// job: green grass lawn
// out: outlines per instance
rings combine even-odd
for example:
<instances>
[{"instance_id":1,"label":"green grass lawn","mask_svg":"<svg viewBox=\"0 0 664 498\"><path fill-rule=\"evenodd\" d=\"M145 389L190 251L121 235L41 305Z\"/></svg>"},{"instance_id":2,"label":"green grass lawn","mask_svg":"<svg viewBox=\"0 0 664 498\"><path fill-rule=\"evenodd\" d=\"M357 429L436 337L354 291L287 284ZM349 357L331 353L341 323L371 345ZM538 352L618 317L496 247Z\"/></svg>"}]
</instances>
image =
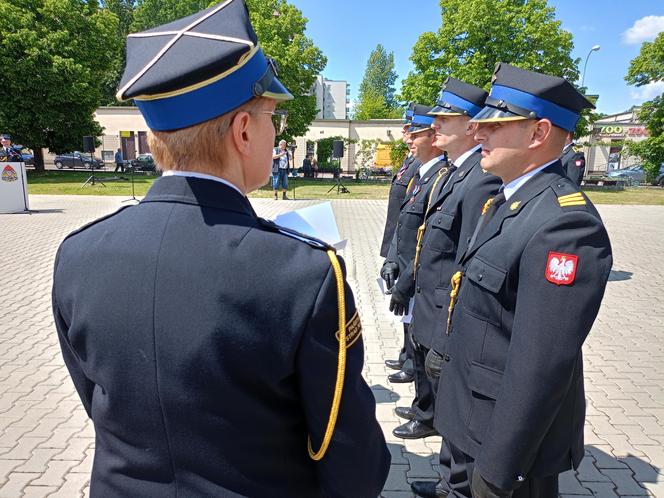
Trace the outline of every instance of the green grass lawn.
<instances>
[{"instance_id":1,"label":"green grass lawn","mask_svg":"<svg viewBox=\"0 0 664 498\"><path fill-rule=\"evenodd\" d=\"M105 187L99 184L82 186L91 173L84 171L48 171L41 173L28 171L29 190L31 194L72 195L102 195L131 196L131 188L130 175L126 174L104 172L95 174L104 181ZM379 182L343 180L344 185L350 190L350 194L337 194L336 188L327 193L335 183L332 179L316 179L290 178L288 196L293 199L387 199L389 188L389 182ZM664 187L630 187L618 190L598 187L588 187L584 190L595 204L623 204L664 205ZM157 176L136 175L134 179L136 196L144 196ZM249 197L262 198L271 198L274 194L268 183L266 186L250 194Z\"/></svg>"}]
</instances>

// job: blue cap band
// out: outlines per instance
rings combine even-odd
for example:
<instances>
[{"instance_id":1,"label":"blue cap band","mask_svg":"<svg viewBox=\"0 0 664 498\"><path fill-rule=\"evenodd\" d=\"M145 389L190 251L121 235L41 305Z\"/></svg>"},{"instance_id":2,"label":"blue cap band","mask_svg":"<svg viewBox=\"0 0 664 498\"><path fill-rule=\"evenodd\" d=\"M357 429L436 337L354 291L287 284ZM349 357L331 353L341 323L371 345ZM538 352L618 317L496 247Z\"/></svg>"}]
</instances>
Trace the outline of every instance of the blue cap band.
<instances>
[{"instance_id":1,"label":"blue cap band","mask_svg":"<svg viewBox=\"0 0 664 498\"><path fill-rule=\"evenodd\" d=\"M448 104L467 111L470 116L474 116L482 110L482 108L448 91L443 91L440 99L437 104L442 106L447 103Z\"/></svg>"},{"instance_id":2,"label":"blue cap band","mask_svg":"<svg viewBox=\"0 0 664 498\"><path fill-rule=\"evenodd\" d=\"M411 124L413 125L420 126L430 126L434 121L434 117L430 116L426 116L415 114L414 114L412 118Z\"/></svg>"},{"instance_id":3,"label":"blue cap band","mask_svg":"<svg viewBox=\"0 0 664 498\"><path fill-rule=\"evenodd\" d=\"M496 99L503 100L507 102L534 112L539 119L544 118L548 119L555 125L568 131L573 131L579 118L579 114L546 100L523 91L500 85L494 85L491 89L490 96Z\"/></svg>"},{"instance_id":4,"label":"blue cap band","mask_svg":"<svg viewBox=\"0 0 664 498\"><path fill-rule=\"evenodd\" d=\"M143 115L149 128L156 131L163 131L174 130L189 127L217 117L237 108L255 97L253 92L254 84L266 73L268 62L260 48L245 64L235 71L220 79L210 84L183 94L152 100L134 100Z\"/></svg>"},{"instance_id":5,"label":"blue cap band","mask_svg":"<svg viewBox=\"0 0 664 498\"><path fill-rule=\"evenodd\" d=\"M414 113L413 110L409 109L407 109L405 113L405 118L406 120L410 120L413 116Z\"/></svg>"}]
</instances>

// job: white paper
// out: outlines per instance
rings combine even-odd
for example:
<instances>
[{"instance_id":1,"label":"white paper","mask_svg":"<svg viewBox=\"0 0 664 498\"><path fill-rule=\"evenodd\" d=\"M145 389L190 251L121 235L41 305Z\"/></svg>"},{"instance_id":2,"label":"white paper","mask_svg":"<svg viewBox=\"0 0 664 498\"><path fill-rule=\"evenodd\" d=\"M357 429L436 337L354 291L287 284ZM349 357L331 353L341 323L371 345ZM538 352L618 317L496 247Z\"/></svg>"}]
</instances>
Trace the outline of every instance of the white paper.
<instances>
[{"instance_id":1,"label":"white paper","mask_svg":"<svg viewBox=\"0 0 664 498\"><path fill-rule=\"evenodd\" d=\"M389 295L388 291L385 287L385 281L380 277L376 278L377 284L380 290L383 295Z\"/></svg>"},{"instance_id":2,"label":"white paper","mask_svg":"<svg viewBox=\"0 0 664 498\"><path fill-rule=\"evenodd\" d=\"M401 323L405 323L410 324L412 320L412 315L414 303L414 298L411 298L409 302L408 313L401 317Z\"/></svg>"},{"instance_id":3,"label":"white paper","mask_svg":"<svg viewBox=\"0 0 664 498\"><path fill-rule=\"evenodd\" d=\"M341 251L346 245L347 240L341 240L335 217L330 202L322 203L277 215L273 220L278 225L297 231L301 233L324 241Z\"/></svg>"}]
</instances>

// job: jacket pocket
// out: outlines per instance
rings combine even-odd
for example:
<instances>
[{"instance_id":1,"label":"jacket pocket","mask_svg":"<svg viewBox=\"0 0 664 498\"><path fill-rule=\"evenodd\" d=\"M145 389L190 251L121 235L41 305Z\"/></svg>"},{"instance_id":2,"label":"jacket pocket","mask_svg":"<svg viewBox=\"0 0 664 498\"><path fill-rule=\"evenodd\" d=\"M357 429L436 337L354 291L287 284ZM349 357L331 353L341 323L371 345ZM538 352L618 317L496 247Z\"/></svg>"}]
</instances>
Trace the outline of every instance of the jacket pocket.
<instances>
[{"instance_id":1,"label":"jacket pocket","mask_svg":"<svg viewBox=\"0 0 664 498\"><path fill-rule=\"evenodd\" d=\"M470 437L481 444L494 409L496 400L501 387L503 374L499 371L486 366L477 362L472 362L469 375L469 386L471 390L472 400L472 405L468 422L468 432Z\"/></svg>"},{"instance_id":2,"label":"jacket pocket","mask_svg":"<svg viewBox=\"0 0 664 498\"><path fill-rule=\"evenodd\" d=\"M450 214L442 212L437 212L432 216L432 220L429 228L430 232L429 237L429 245L431 249L438 252L451 253L456 252L456 245L452 230L454 223L454 216Z\"/></svg>"},{"instance_id":3,"label":"jacket pocket","mask_svg":"<svg viewBox=\"0 0 664 498\"><path fill-rule=\"evenodd\" d=\"M465 272L466 285L464 287L463 297L459 297L463 303L464 310L469 314L493 324L499 327L502 307L498 299L498 295L502 288L507 275L507 271L494 264L488 262L475 255Z\"/></svg>"},{"instance_id":4,"label":"jacket pocket","mask_svg":"<svg viewBox=\"0 0 664 498\"><path fill-rule=\"evenodd\" d=\"M404 227L409 229L414 230L418 229L423 222L424 216L424 206L419 202L415 202L406 207L402 215L402 222Z\"/></svg>"},{"instance_id":5,"label":"jacket pocket","mask_svg":"<svg viewBox=\"0 0 664 498\"><path fill-rule=\"evenodd\" d=\"M449 306L450 298L450 290L449 286L445 287L436 287L434 290L434 303L437 308L441 308Z\"/></svg>"}]
</instances>

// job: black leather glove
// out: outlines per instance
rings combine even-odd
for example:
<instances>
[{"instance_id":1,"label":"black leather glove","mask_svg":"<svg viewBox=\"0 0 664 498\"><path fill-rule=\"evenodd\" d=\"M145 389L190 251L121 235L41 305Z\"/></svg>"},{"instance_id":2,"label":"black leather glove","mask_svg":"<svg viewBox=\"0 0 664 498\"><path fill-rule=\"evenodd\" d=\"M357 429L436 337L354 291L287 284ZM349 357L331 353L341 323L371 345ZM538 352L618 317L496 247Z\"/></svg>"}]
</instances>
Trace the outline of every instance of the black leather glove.
<instances>
[{"instance_id":1,"label":"black leather glove","mask_svg":"<svg viewBox=\"0 0 664 498\"><path fill-rule=\"evenodd\" d=\"M389 308L395 315L399 316L407 314L409 306L410 299L403 294L394 286L390 289L391 297Z\"/></svg>"},{"instance_id":2,"label":"black leather glove","mask_svg":"<svg viewBox=\"0 0 664 498\"><path fill-rule=\"evenodd\" d=\"M475 468L472 475L471 484L471 490L473 498L511 498L513 494L513 491L508 491L502 490L487 481L480 475L479 471Z\"/></svg>"},{"instance_id":3,"label":"black leather glove","mask_svg":"<svg viewBox=\"0 0 664 498\"><path fill-rule=\"evenodd\" d=\"M391 262L386 261L381 269L380 274L381 278L386 282L386 288L391 289L394 285L399 275L399 267L397 263Z\"/></svg>"},{"instance_id":4,"label":"black leather glove","mask_svg":"<svg viewBox=\"0 0 664 498\"><path fill-rule=\"evenodd\" d=\"M442 365L444 359L442 355L435 351L436 350L430 349L428 353L425 360L425 371L432 384L435 390L437 389L438 383L440 377Z\"/></svg>"}]
</instances>

